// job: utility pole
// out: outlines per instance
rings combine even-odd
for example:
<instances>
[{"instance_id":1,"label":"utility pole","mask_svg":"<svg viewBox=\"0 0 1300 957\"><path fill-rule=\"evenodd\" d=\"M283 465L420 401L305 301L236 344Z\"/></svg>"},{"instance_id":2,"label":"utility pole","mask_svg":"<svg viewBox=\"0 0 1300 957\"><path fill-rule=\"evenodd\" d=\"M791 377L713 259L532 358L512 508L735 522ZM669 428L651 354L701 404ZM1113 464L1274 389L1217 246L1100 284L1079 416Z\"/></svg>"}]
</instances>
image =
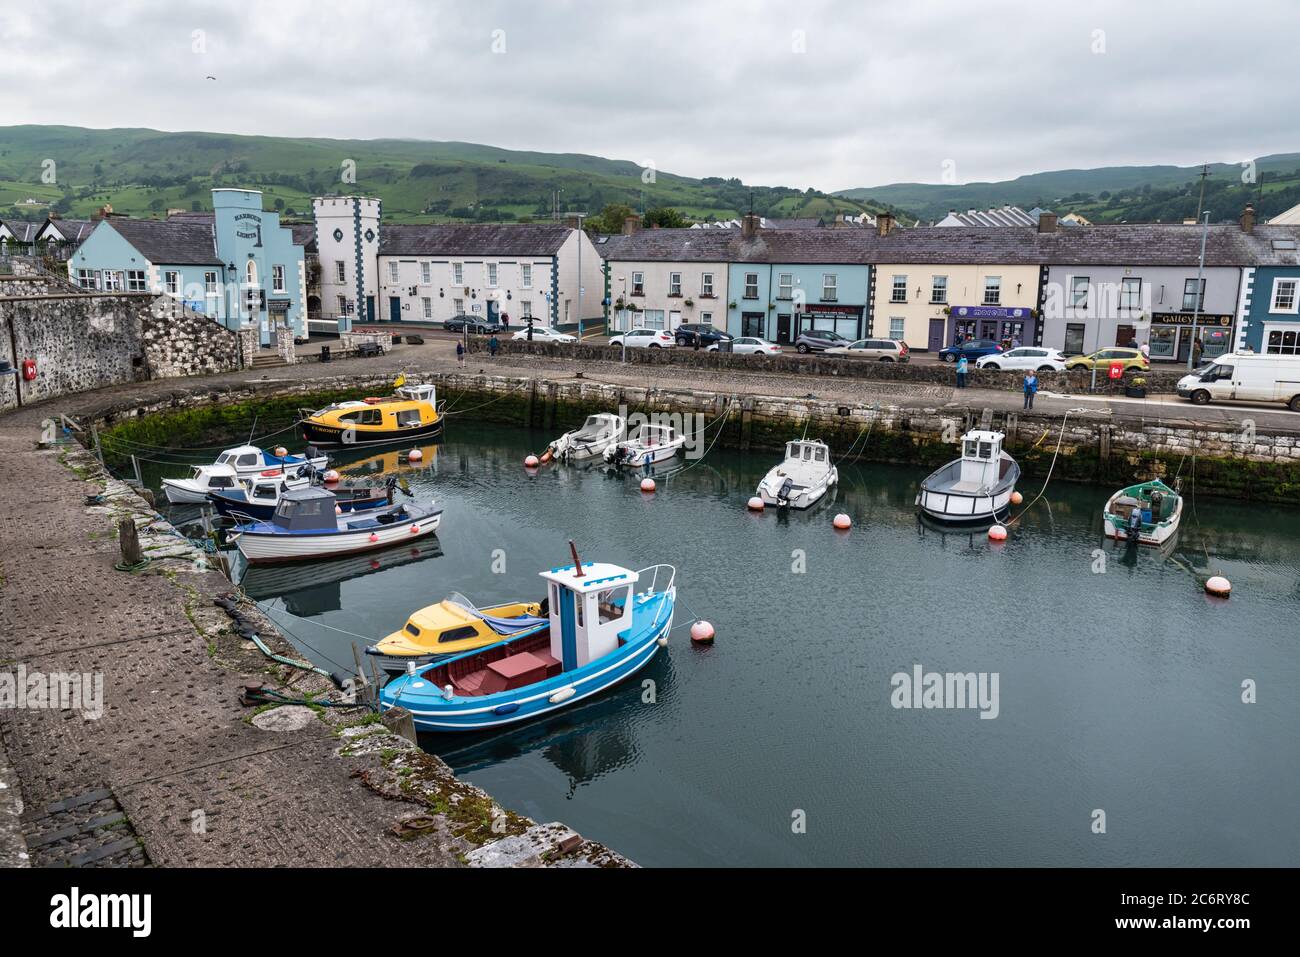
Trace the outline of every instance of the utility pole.
<instances>
[{"instance_id":1,"label":"utility pole","mask_svg":"<svg viewBox=\"0 0 1300 957\"><path fill-rule=\"evenodd\" d=\"M1195 359L1195 345L1197 341L1199 315L1203 293L1203 277L1209 218L1211 214L1207 209L1204 214L1200 254L1195 291L1194 308L1191 343L1189 344L1188 371L1192 371Z\"/></svg>"},{"instance_id":2,"label":"utility pole","mask_svg":"<svg viewBox=\"0 0 1300 957\"><path fill-rule=\"evenodd\" d=\"M1208 164L1203 164L1202 170L1200 174L1201 181L1196 218L1199 223L1202 212L1206 179L1208 175Z\"/></svg>"}]
</instances>

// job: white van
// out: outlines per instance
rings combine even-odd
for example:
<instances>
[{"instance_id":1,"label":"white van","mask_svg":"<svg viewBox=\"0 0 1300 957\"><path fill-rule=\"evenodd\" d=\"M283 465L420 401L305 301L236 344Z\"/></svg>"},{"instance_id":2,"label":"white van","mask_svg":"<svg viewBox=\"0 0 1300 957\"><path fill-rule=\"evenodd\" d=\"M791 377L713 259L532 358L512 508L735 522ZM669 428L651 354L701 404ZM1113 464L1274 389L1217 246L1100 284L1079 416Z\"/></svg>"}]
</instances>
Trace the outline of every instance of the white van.
<instances>
[{"instance_id":1,"label":"white van","mask_svg":"<svg viewBox=\"0 0 1300 957\"><path fill-rule=\"evenodd\" d=\"M1248 353L1229 353L1219 357L1209 366L1183 377L1177 384L1177 393L1197 404L1205 404L1213 400L1230 400L1283 403L1294 411L1300 411L1300 356L1294 356Z\"/></svg>"}]
</instances>

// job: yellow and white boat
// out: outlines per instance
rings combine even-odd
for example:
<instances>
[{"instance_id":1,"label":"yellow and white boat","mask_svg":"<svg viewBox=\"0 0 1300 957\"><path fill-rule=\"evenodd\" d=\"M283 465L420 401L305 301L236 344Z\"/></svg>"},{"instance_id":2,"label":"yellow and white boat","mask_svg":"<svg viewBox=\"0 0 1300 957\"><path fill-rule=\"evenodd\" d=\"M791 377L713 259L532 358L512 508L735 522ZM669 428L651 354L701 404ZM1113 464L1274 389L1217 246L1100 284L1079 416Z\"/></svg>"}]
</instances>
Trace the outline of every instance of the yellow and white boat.
<instances>
[{"instance_id":1,"label":"yellow and white boat","mask_svg":"<svg viewBox=\"0 0 1300 957\"><path fill-rule=\"evenodd\" d=\"M420 609L411 615L402 629L390 634L366 650L367 654L378 659L377 664L390 675L404 673L412 663L417 667L488 646L509 638L523 637L531 633L544 631L550 626L545 603L509 603L478 609L461 594L453 594L448 598Z\"/></svg>"},{"instance_id":2,"label":"yellow and white boat","mask_svg":"<svg viewBox=\"0 0 1300 957\"><path fill-rule=\"evenodd\" d=\"M435 385L406 386L403 379L399 379L395 393L388 397L370 397L360 400L337 403L305 415L303 421L303 437L313 445L369 445L402 442L439 437L442 433L444 416L437 403Z\"/></svg>"}]
</instances>

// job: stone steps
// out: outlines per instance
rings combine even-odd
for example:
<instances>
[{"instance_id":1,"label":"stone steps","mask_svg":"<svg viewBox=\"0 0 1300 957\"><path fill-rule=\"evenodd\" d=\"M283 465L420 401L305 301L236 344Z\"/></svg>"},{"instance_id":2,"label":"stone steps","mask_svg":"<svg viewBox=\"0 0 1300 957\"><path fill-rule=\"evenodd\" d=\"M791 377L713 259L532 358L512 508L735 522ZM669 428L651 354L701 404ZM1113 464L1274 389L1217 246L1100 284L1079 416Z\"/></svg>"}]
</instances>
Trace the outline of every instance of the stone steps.
<instances>
[{"instance_id":1,"label":"stone steps","mask_svg":"<svg viewBox=\"0 0 1300 957\"><path fill-rule=\"evenodd\" d=\"M253 357L251 368L258 369L274 368L287 366L286 361L277 354L260 354Z\"/></svg>"},{"instance_id":2,"label":"stone steps","mask_svg":"<svg viewBox=\"0 0 1300 957\"><path fill-rule=\"evenodd\" d=\"M41 867L146 867L150 862L125 812L109 788L95 788L23 814L23 823L31 865Z\"/></svg>"}]
</instances>

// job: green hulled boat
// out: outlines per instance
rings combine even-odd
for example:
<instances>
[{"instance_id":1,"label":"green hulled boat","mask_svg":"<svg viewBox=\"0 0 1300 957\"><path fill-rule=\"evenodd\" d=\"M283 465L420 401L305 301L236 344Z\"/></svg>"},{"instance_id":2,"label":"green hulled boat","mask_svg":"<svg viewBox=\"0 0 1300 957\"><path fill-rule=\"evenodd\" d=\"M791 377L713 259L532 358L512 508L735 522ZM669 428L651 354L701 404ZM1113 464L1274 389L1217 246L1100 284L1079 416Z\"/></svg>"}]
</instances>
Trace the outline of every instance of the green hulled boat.
<instances>
[{"instance_id":1,"label":"green hulled boat","mask_svg":"<svg viewBox=\"0 0 1300 957\"><path fill-rule=\"evenodd\" d=\"M1119 489L1106 503L1103 516L1105 534L1109 537L1149 545L1162 545L1176 534L1182 514L1183 500L1180 492L1159 480L1155 480Z\"/></svg>"}]
</instances>

